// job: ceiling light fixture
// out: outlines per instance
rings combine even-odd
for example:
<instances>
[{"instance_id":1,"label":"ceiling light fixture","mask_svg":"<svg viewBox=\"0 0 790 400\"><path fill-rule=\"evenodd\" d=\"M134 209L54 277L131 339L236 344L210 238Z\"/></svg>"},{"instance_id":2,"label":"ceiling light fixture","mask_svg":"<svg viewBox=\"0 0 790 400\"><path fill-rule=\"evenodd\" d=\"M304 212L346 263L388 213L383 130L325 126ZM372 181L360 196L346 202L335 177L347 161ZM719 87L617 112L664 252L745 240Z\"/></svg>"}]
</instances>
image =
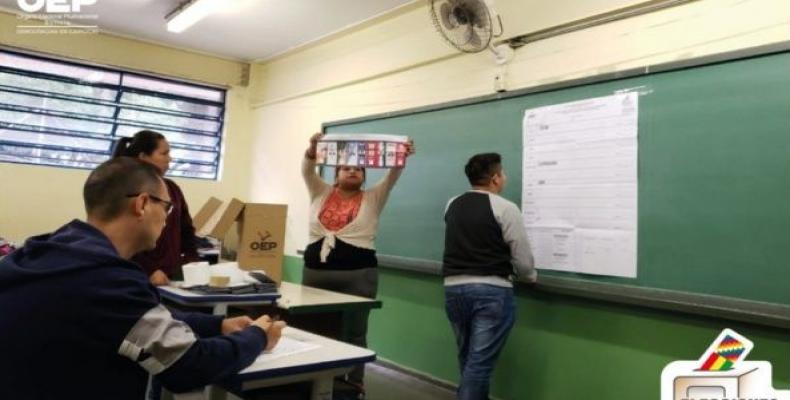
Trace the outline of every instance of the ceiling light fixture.
<instances>
[{"instance_id":1,"label":"ceiling light fixture","mask_svg":"<svg viewBox=\"0 0 790 400\"><path fill-rule=\"evenodd\" d=\"M174 10L168 14L165 18L167 22L167 30L171 32L178 33L182 32L197 22L213 12L219 9L224 0L188 0L183 2Z\"/></svg>"}]
</instances>

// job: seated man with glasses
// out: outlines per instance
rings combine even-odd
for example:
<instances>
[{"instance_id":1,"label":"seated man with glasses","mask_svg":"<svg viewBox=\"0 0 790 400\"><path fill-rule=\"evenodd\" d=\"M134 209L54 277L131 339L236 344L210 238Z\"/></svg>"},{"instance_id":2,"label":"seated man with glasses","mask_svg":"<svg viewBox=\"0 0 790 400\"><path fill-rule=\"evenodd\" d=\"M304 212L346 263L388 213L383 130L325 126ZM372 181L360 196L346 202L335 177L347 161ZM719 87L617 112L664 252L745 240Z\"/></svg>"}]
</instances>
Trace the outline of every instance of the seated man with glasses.
<instances>
[{"instance_id":1,"label":"seated man with glasses","mask_svg":"<svg viewBox=\"0 0 790 400\"><path fill-rule=\"evenodd\" d=\"M247 317L224 319L217 316L171 312L160 304L159 294L140 267L129 260L134 254L154 247L172 207L164 181L152 166L137 159L122 157L105 162L90 174L82 190L88 222L74 220L53 233L30 238L23 247L0 261L0 399L46 399L78 397L84 399L143 399L149 373L158 377L165 387L175 392L192 390L227 377L250 365L265 348L272 348L279 339L284 323L274 322L266 315L254 321Z\"/></svg>"},{"instance_id":2,"label":"seated man with glasses","mask_svg":"<svg viewBox=\"0 0 790 400\"><path fill-rule=\"evenodd\" d=\"M133 198L138 197L142 194L147 194L150 199L154 201L164 205L166 213L166 215L170 215L174 207L174 202L160 198L149 193L136 193L132 194L126 195L127 198Z\"/></svg>"}]
</instances>

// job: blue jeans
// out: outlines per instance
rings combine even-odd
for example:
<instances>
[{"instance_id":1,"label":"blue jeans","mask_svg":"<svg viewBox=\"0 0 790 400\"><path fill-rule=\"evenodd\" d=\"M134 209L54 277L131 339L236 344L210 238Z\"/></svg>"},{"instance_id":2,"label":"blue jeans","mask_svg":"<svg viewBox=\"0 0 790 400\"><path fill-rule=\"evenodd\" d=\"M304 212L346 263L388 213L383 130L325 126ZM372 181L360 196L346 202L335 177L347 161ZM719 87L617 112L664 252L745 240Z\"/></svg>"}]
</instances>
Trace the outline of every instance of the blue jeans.
<instances>
[{"instance_id":1,"label":"blue jeans","mask_svg":"<svg viewBox=\"0 0 790 400\"><path fill-rule=\"evenodd\" d=\"M447 315L454 331L459 352L458 356L461 378L457 394L459 400L483 400L488 398L490 379L497 359L515 320L515 305L512 288L508 288L482 284L465 284L463 285L445 286L445 303Z\"/></svg>"}]
</instances>

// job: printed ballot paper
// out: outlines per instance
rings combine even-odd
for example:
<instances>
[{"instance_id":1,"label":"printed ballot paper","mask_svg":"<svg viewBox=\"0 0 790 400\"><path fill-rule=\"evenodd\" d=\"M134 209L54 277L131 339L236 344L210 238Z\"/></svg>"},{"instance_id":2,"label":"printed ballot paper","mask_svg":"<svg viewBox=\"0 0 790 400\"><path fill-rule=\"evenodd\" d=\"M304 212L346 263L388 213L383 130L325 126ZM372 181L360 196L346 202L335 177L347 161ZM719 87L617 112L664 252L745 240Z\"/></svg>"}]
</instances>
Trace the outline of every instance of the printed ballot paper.
<instances>
[{"instance_id":1,"label":"printed ballot paper","mask_svg":"<svg viewBox=\"0 0 790 400\"><path fill-rule=\"evenodd\" d=\"M318 349L322 346L307 339L296 336L288 336L284 335L279 340L277 344L273 349L265 351L259 355L253 363L245 369L241 371L243 373L252 371L269 366L273 360L280 358Z\"/></svg>"},{"instance_id":2,"label":"printed ballot paper","mask_svg":"<svg viewBox=\"0 0 790 400\"><path fill-rule=\"evenodd\" d=\"M638 190L638 93L628 92L614 95L540 107L525 110L523 124L522 211L525 225L535 256L537 268L579 273L635 278L637 274Z\"/></svg>"},{"instance_id":3,"label":"printed ballot paper","mask_svg":"<svg viewBox=\"0 0 790 400\"><path fill-rule=\"evenodd\" d=\"M408 140L407 136L380 134L326 134L317 143L317 149L316 164L331 166L350 166L370 168L403 168L406 164L407 153L406 144Z\"/></svg>"}]
</instances>

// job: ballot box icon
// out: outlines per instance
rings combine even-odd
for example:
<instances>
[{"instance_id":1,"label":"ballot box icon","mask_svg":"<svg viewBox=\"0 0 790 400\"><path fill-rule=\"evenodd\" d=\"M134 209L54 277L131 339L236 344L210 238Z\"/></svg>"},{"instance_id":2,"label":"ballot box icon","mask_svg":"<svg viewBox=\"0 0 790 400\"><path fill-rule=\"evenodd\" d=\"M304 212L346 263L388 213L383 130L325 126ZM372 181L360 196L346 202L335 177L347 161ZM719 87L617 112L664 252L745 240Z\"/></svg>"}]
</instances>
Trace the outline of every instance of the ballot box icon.
<instances>
[{"instance_id":1,"label":"ballot box icon","mask_svg":"<svg viewBox=\"0 0 790 400\"><path fill-rule=\"evenodd\" d=\"M770 362L764 361L743 361L736 367L726 371L703 371L698 369L697 361L675 361L667 366L662 374L661 390L662 394L661 400L698 400L751 399L758 400L767 399L790 400L790 391L779 392L772 388L772 368Z\"/></svg>"},{"instance_id":2,"label":"ballot box icon","mask_svg":"<svg viewBox=\"0 0 790 400\"><path fill-rule=\"evenodd\" d=\"M751 341L729 329L724 329L698 361L676 361L667 365L661 373L661 400L728 400L732 399L767 400L790 400L790 391L777 391L772 386L772 364L767 361L742 361L755 345Z\"/></svg>"}]
</instances>

